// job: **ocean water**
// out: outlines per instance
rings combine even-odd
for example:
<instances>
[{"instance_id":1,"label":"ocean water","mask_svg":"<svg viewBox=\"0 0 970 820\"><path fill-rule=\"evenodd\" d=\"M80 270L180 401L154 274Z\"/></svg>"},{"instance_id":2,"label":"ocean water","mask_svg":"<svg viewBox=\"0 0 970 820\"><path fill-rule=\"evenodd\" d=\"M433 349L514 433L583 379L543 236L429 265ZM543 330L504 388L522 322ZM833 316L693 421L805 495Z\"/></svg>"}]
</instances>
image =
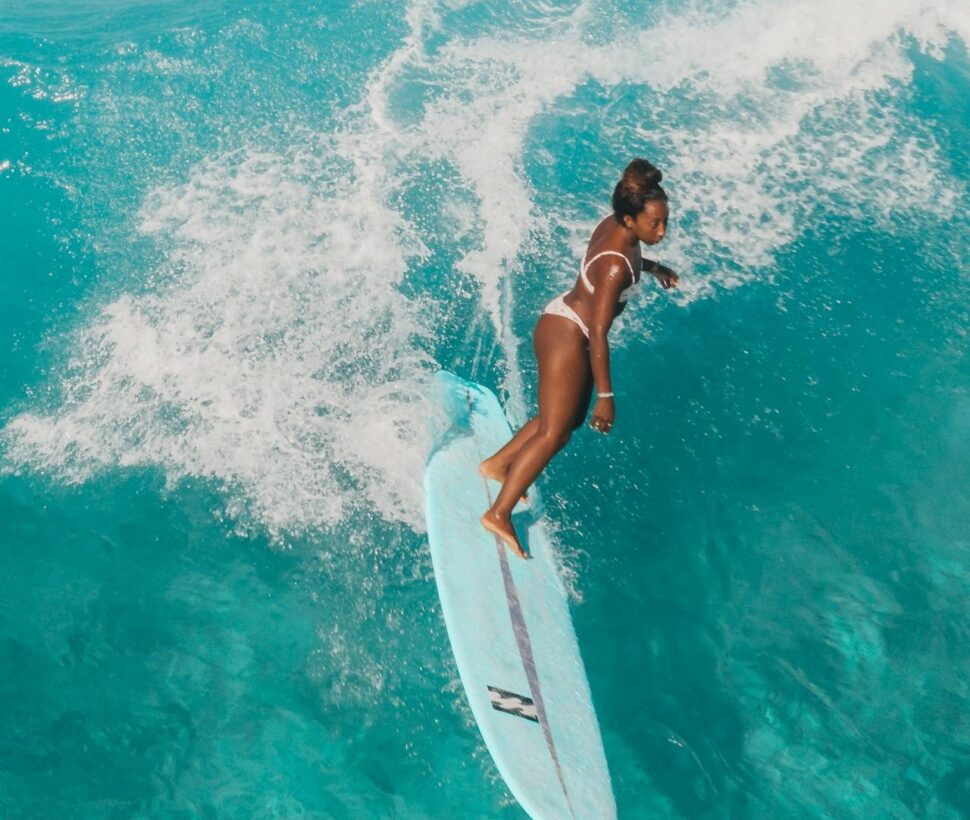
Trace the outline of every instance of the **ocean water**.
<instances>
[{"instance_id":1,"label":"ocean water","mask_svg":"<svg viewBox=\"0 0 970 820\"><path fill-rule=\"evenodd\" d=\"M463 697L437 601L423 521L422 468L429 449L427 377L440 366L497 389L515 423L532 412L536 377L529 336L539 309L574 278L586 238L628 159L643 155L664 169L673 215L659 257L682 275L678 293L649 289L612 332L618 422L610 438L581 430L538 486L555 529L621 818L970 817L970 247L970 9L947 0L578 2L111 0L3 0L0 28L0 814L11 817L522 818L492 764Z\"/></svg>"}]
</instances>

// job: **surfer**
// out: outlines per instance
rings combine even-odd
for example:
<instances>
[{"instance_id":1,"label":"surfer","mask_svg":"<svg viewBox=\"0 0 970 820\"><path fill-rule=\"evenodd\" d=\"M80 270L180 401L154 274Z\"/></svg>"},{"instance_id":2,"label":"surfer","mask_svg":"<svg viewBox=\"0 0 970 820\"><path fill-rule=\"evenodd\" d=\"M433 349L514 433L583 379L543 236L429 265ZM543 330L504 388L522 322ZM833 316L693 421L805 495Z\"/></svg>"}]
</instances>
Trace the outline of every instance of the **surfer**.
<instances>
[{"instance_id":1,"label":"surfer","mask_svg":"<svg viewBox=\"0 0 970 820\"><path fill-rule=\"evenodd\" d=\"M503 447L479 465L483 476L502 482L502 488L492 506L480 517L483 526L507 543L518 556L527 558L510 519L513 507L554 456L584 422L595 386L597 397L589 426L605 435L611 431L615 415L607 336L611 323L624 310L626 302L639 287L641 271L651 273L666 290L677 286L678 276L669 268L641 256L640 243L655 245L665 237L669 210L660 171L644 159L634 159L627 167L612 196L613 214L604 218L593 231L575 285L546 305L535 327L533 345L538 367L538 412Z\"/></svg>"}]
</instances>

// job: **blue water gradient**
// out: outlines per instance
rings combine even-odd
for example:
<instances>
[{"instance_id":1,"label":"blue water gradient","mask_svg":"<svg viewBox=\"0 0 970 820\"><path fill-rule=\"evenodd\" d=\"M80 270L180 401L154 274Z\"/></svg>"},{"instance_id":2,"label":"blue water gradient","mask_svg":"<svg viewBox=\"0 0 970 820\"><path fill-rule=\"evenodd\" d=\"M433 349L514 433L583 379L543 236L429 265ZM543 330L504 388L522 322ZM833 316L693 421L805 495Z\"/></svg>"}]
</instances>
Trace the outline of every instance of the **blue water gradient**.
<instances>
[{"instance_id":1,"label":"blue water gradient","mask_svg":"<svg viewBox=\"0 0 970 820\"><path fill-rule=\"evenodd\" d=\"M621 817L962 817L970 815L970 726L967 704L970 572L970 287L967 243L970 169L970 25L958 9L910 2L585 3L256 3L102 0L62 5L10 0L0 8L0 542L0 701L0 813L12 817L522 817L488 757L463 697L440 614L421 516L421 468L428 451L426 377L440 366L496 388L517 423L535 407L530 334L540 307L573 280L584 243L627 159L644 154L666 170L672 210L670 236L656 252L683 275L678 295L649 290L612 333L618 420L610 438L581 430L539 483L558 543Z\"/></svg>"}]
</instances>

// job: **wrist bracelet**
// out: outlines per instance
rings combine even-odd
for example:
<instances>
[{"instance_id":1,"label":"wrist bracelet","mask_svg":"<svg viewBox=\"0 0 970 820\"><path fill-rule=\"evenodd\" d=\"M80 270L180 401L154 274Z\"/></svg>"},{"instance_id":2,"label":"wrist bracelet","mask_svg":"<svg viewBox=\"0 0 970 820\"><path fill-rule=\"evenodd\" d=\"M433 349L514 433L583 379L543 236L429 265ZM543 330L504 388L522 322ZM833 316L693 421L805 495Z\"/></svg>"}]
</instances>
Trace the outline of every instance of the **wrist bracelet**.
<instances>
[{"instance_id":1,"label":"wrist bracelet","mask_svg":"<svg viewBox=\"0 0 970 820\"><path fill-rule=\"evenodd\" d=\"M597 393L597 397L600 398L610 398L614 396L614 392L609 392L607 393Z\"/></svg>"}]
</instances>

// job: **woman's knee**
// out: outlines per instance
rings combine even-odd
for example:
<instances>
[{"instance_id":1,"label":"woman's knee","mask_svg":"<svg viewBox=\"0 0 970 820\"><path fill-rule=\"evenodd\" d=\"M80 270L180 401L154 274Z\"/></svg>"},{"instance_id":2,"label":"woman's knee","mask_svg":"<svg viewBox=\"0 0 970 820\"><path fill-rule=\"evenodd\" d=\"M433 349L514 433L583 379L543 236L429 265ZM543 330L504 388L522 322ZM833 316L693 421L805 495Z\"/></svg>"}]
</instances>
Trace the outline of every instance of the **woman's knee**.
<instances>
[{"instance_id":1,"label":"woman's knee","mask_svg":"<svg viewBox=\"0 0 970 820\"><path fill-rule=\"evenodd\" d=\"M568 425L541 425L538 434L549 447L557 451L563 448L571 438L572 430Z\"/></svg>"}]
</instances>

